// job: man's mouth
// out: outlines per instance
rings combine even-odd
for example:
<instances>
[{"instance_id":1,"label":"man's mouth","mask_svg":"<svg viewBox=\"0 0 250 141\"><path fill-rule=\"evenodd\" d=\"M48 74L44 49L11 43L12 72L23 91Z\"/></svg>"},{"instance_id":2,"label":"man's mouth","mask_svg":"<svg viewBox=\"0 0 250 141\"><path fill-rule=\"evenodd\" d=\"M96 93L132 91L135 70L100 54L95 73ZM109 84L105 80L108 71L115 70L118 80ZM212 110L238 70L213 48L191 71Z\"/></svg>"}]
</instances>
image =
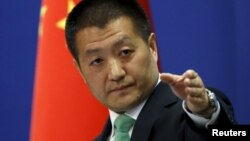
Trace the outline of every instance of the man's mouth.
<instances>
[{"instance_id":1,"label":"man's mouth","mask_svg":"<svg viewBox=\"0 0 250 141\"><path fill-rule=\"evenodd\" d=\"M110 93L123 91L133 86L133 84L129 84L127 85L123 85L116 87L110 91Z\"/></svg>"}]
</instances>

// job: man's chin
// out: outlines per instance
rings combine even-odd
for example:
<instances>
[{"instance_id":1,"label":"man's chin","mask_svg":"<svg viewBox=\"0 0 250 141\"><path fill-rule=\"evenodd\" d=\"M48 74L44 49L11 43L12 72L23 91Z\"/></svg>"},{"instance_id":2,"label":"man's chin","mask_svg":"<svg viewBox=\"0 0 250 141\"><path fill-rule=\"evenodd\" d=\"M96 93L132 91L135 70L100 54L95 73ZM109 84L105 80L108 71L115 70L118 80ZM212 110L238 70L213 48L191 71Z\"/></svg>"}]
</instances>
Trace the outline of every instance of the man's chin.
<instances>
[{"instance_id":1,"label":"man's chin","mask_svg":"<svg viewBox=\"0 0 250 141\"><path fill-rule=\"evenodd\" d=\"M109 109L117 113L123 113L132 108L134 106L128 105L119 104L119 105L109 107Z\"/></svg>"},{"instance_id":2,"label":"man's chin","mask_svg":"<svg viewBox=\"0 0 250 141\"><path fill-rule=\"evenodd\" d=\"M119 113L123 113L131 109L140 103L140 101L133 101L128 103L128 101L124 100L122 102L118 103L115 105L109 106L109 109L115 112ZM127 103L124 103L125 102Z\"/></svg>"}]
</instances>

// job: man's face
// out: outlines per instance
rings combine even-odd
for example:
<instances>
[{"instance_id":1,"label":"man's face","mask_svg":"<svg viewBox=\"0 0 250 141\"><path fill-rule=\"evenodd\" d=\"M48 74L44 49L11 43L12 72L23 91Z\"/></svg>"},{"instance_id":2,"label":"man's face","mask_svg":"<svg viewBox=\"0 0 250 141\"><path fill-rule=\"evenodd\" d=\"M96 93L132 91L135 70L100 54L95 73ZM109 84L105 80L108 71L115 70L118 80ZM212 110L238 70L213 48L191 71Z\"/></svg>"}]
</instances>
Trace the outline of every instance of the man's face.
<instances>
[{"instance_id":1,"label":"man's face","mask_svg":"<svg viewBox=\"0 0 250 141\"><path fill-rule=\"evenodd\" d=\"M158 76L157 59L157 51L154 33L150 35L148 43L145 43L138 33L134 33L137 31L133 29L133 25L130 19L125 17L121 17L108 23L104 28L92 27L88 27L81 30L76 34L76 44L78 52L79 65L77 65L81 73L84 80L85 80L93 94L98 100L110 109L116 112L123 112L135 106L148 97L152 91L157 81Z\"/></svg>"}]
</instances>

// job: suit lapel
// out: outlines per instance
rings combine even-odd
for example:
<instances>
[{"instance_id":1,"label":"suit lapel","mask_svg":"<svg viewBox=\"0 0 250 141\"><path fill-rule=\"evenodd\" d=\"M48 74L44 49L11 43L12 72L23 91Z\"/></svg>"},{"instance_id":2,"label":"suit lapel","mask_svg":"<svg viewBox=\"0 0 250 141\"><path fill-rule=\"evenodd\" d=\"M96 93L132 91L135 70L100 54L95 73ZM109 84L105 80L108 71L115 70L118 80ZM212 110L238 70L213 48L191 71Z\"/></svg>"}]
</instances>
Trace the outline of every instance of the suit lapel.
<instances>
[{"instance_id":1,"label":"suit lapel","mask_svg":"<svg viewBox=\"0 0 250 141\"><path fill-rule=\"evenodd\" d=\"M177 101L177 97L174 95L169 86L165 84L162 82L160 82L155 89L147 101L145 105L139 115L136 121L133 131L131 139L131 141L144 141L149 140L150 136L150 133L155 121L160 113L165 109L165 107L174 103Z\"/></svg>"}]
</instances>

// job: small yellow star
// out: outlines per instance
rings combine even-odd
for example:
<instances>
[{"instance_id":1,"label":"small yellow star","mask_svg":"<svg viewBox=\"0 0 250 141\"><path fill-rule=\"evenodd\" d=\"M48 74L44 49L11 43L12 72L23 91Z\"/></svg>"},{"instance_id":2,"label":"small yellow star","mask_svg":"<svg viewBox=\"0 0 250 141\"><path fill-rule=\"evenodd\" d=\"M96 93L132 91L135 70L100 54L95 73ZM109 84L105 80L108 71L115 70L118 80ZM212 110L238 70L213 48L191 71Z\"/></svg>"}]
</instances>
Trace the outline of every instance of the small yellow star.
<instances>
[{"instance_id":1,"label":"small yellow star","mask_svg":"<svg viewBox=\"0 0 250 141\"><path fill-rule=\"evenodd\" d=\"M66 22L66 17L62 19L58 22L56 24L57 27L64 30ZM74 8L75 4L73 0L69 0L68 2L68 6L67 13L68 13Z\"/></svg>"},{"instance_id":2,"label":"small yellow star","mask_svg":"<svg viewBox=\"0 0 250 141\"><path fill-rule=\"evenodd\" d=\"M41 7L40 12L40 18L39 29L38 33L40 37L43 33L43 25L42 21L44 20L42 20L46 13L48 9L48 7L44 5L44 6Z\"/></svg>"}]
</instances>

